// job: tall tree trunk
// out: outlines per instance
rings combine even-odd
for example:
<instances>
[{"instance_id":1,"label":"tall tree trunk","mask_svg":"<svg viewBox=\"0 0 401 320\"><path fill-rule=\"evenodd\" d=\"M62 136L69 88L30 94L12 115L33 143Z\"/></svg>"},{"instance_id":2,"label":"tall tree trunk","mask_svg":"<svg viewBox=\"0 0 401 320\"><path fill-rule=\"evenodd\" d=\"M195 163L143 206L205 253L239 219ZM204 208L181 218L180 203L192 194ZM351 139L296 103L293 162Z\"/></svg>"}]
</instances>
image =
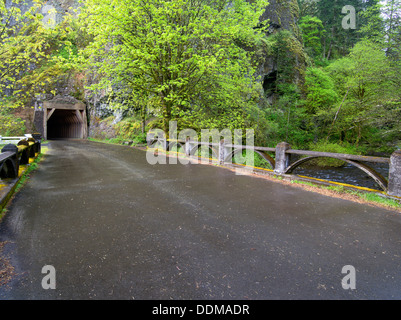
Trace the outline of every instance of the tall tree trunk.
<instances>
[{"instance_id":1,"label":"tall tree trunk","mask_svg":"<svg viewBox=\"0 0 401 320\"><path fill-rule=\"evenodd\" d=\"M146 105L142 107L141 108L141 131L143 135L145 133L146 121L147 110Z\"/></svg>"},{"instance_id":2,"label":"tall tree trunk","mask_svg":"<svg viewBox=\"0 0 401 320\"><path fill-rule=\"evenodd\" d=\"M163 131L165 132L167 140L169 137L169 124L171 120L171 102L167 101L166 100L166 96L164 93L160 93L162 106L163 114Z\"/></svg>"}]
</instances>

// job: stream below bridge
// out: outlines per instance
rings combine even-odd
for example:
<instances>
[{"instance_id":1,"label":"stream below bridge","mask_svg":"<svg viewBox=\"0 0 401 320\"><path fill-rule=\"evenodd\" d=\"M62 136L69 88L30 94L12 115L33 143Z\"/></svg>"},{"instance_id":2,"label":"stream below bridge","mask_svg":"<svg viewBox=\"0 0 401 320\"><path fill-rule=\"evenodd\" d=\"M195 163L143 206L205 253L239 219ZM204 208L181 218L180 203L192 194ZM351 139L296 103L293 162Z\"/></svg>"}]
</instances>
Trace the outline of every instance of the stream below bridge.
<instances>
[{"instance_id":1,"label":"stream below bridge","mask_svg":"<svg viewBox=\"0 0 401 320\"><path fill-rule=\"evenodd\" d=\"M368 175L364 172L354 166L350 164L346 164L345 166L341 167L330 167L324 168L316 166L301 166L294 170L293 174L327 180L337 182L358 186L382 191L379 185ZM389 165L381 163L366 163L374 169L384 177L388 180L389 169Z\"/></svg>"}]
</instances>

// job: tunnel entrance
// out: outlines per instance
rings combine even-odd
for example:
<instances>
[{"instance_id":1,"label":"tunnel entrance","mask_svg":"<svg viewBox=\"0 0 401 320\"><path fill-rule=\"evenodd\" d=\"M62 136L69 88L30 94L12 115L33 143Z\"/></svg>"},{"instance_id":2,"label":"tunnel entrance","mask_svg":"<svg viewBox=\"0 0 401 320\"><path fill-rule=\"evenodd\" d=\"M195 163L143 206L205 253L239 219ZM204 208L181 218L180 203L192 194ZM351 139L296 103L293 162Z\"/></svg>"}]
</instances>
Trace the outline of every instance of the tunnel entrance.
<instances>
[{"instance_id":1,"label":"tunnel entrance","mask_svg":"<svg viewBox=\"0 0 401 320\"><path fill-rule=\"evenodd\" d=\"M86 106L83 102L79 101L72 97L68 96L61 97L57 97L52 100L44 102L43 107L43 117L44 139L83 139L87 138L88 127L87 122Z\"/></svg>"},{"instance_id":2,"label":"tunnel entrance","mask_svg":"<svg viewBox=\"0 0 401 320\"><path fill-rule=\"evenodd\" d=\"M51 140L54 139L83 139L83 131L82 129L84 125L82 122L82 118L77 115L76 110L60 110L56 109L53 113L49 119L47 123L47 139Z\"/></svg>"}]
</instances>

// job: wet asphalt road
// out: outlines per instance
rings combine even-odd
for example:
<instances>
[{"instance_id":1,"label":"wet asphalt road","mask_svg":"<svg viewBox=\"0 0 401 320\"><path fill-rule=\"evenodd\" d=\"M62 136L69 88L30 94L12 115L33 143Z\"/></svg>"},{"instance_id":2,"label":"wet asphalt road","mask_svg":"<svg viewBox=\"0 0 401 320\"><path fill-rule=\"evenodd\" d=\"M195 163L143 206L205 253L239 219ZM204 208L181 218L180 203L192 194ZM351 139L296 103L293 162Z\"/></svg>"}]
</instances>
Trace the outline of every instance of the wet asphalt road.
<instances>
[{"instance_id":1,"label":"wet asphalt road","mask_svg":"<svg viewBox=\"0 0 401 320\"><path fill-rule=\"evenodd\" d=\"M149 165L146 160L146 152L132 148L85 141L53 141L45 158L28 183L15 198L0 226L0 241L7 241L3 254L10 259L16 274L7 286L0 287L0 299L227 299L401 299L401 214L328 197L254 177L238 176L226 169L205 165ZM345 275L340 272L346 264L356 268L356 290L344 290L340 282ZM44 276L41 272L44 265L53 265L56 271L56 289L44 290L41 285Z\"/></svg>"}]
</instances>

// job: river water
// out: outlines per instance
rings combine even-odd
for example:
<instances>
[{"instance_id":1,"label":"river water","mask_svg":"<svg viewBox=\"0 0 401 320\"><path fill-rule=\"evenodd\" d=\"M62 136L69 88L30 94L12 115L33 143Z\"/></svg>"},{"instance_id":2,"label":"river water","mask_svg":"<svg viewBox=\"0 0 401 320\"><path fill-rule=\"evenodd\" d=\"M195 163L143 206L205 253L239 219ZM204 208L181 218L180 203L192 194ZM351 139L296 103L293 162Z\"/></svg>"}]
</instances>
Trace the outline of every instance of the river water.
<instances>
[{"instance_id":1,"label":"river water","mask_svg":"<svg viewBox=\"0 0 401 320\"><path fill-rule=\"evenodd\" d=\"M314 166L304 165L306 166L301 166L294 170L293 174L311 177L358 186L363 187L374 189L382 191L379 185L369 176L364 172L357 168L347 163L344 167L334 168L325 168ZM389 169L389 165L381 163L368 163L368 165L374 169L384 177L388 180Z\"/></svg>"}]
</instances>

